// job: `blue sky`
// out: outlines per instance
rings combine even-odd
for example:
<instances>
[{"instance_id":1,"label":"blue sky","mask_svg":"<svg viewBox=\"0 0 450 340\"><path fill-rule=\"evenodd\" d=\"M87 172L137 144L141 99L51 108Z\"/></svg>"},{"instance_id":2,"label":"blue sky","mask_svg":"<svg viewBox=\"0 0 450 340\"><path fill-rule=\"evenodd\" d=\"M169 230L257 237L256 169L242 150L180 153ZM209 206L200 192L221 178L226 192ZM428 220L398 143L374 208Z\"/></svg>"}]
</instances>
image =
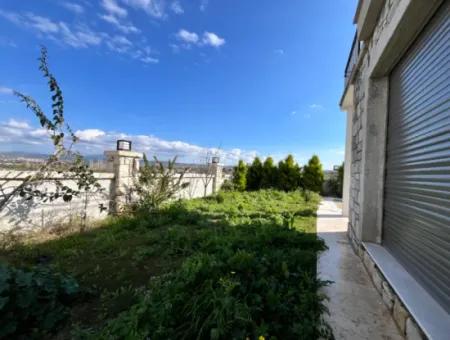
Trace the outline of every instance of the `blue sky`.
<instances>
[{"instance_id":1,"label":"blue sky","mask_svg":"<svg viewBox=\"0 0 450 340\"><path fill-rule=\"evenodd\" d=\"M256 154L262 157L272 154L277 160L291 152L303 164L314 152L320 156L326 168L342 162L344 156L345 116L337 106L343 89L343 73L354 32L352 20L357 0L308 1L304 0L89 0L0 0L0 151L44 151L48 148L34 116L10 94L12 88L33 96L48 109L48 93L45 82L36 68L40 45L48 47L51 69L61 84L65 98L66 117L81 139L80 148L84 153L101 154L105 148L114 148L114 139L123 136L134 140L136 149L165 158L178 153L183 161L199 161L209 149L221 148L224 162L232 163L241 158L248 160Z\"/></svg>"}]
</instances>

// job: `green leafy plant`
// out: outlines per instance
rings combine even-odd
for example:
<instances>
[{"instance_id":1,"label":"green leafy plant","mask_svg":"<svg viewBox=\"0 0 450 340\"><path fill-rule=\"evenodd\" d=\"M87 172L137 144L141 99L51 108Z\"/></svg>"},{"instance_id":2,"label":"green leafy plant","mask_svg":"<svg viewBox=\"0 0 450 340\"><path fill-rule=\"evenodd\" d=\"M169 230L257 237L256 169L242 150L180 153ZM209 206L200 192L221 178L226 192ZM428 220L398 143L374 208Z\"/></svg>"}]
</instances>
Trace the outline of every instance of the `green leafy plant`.
<instances>
[{"instance_id":1,"label":"green leafy plant","mask_svg":"<svg viewBox=\"0 0 450 340\"><path fill-rule=\"evenodd\" d=\"M161 206L161 204L174 198L178 192L188 187L189 183L183 181L184 176L188 169L184 169L181 173L177 173L175 167L176 161L176 157L168 161L166 167L155 155L153 164L149 162L145 154L143 160L144 164L140 171L138 178L135 184L135 190L139 197L137 204L138 208L144 211L151 211Z\"/></svg>"},{"instance_id":2,"label":"green leafy plant","mask_svg":"<svg viewBox=\"0 0 450 340\"><path fill-rule=\"evenodd\" d=\"M32 270L21 270L4 264L0 264L0 338L37 338L46 334L56 331L68 315L68 307L79 292L79 287L77 283L73 278L56 273L51 272L48 268L41 267L37 267Z\"/></svg>"}]
</instances>

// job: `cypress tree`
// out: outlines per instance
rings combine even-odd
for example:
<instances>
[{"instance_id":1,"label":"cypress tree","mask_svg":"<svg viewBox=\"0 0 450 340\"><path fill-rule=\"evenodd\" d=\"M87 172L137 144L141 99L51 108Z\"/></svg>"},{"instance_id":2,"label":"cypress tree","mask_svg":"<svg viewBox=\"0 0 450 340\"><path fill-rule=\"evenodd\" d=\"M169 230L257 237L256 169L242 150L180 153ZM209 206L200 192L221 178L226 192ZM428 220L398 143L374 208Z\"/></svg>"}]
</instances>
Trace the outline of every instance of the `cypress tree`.
<instances>
[{"instance_id":1,"label":"cypress tree","mask_svg":"<svg viewBox=\"0 0 450 340\"><path fill-rule=\"evenodd\" d=\"M322 165L318 156L314 154L308 162L308 164L304 166L303 171L303 184L306 189L316 192L321 192L324 179L324 174Z\"/></svg>"},{"instance_id":2,"label":"cypress tree","mask_svg":"<svg viewBox=\"0 0 450 340\"><path fill-rule=\"evenodd\" d=\"M248 169L246 164L245 164L243 160L239 160L238 165L234 168L233 177L233 183L236 189L240 191L245 191L247 186L247 173Z\"/></svg>"},{"instance_id":3,"label":"cypress tree","mask_svg":"<svg viewBox=\"0 0 450 340\"><path fill-rule=\"evenodd\" d=\"M300 168L294 159L293 155L288 155L284 161L280 161L278 167L277 185L280 190L289 191L295 190L300 187L301 181L301 172Z\"/></svg>"},{"instance_id":4,"label":"cypress tree","mask_svg":"<svg viewBox=\"0 0 450 340\"><path fill-rule=\"evenodd\" d=\"M263 164L262 176L262 180L261 187L264 188L272 188L276 187L276 175L277 169L272 158L273 157L267 157Z\"/></svg>"},{"instance_id":5,"label":"cypress tree","mask_svg":"<svg viewBox=\"0 0 450 340\"><path fill-rule=\"evenodd\" d=\"M254 160L248 169L247 176L247 190L257 190L261 189L262 180L263 176L263 167L261 161L257 156Z\"/></svg>"}]
</instances>

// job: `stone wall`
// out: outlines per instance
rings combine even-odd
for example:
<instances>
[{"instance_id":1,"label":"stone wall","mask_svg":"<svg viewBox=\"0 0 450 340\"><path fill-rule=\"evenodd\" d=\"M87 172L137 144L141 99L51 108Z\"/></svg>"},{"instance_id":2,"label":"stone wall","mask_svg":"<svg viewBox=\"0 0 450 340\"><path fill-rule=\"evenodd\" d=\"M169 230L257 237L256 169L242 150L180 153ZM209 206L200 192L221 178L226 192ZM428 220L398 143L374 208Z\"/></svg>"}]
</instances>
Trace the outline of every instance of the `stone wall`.
<instances>
[{"instance_id":1,"label":"stone wall","mask_svg":"<svg viewBox=\"0 0 450 340\"><path fill-rule=\"evenodd\" d=\"M412 316L395 293L389 283L384 277L380 270L370 255L364 247L360 247L358 253L376 289L380 295L384 304L391 314L401 333L407 340L420 340L427 339L417 324Z\"/></svg>"},{"instance_id":2,"label":"stone wall","mask_svg":"<svg viewBox=\"0 0 450 340\"><path fill-rule=\"evenodd\" d=\"M364 174L364 166L365 140L367 133L367 115L370 98L368 93L370 84L369 73L373 56L380 54L380 38L385 30L389 29L389 25L401 1L402 0L386 0L384 6L381 11L372 36L369 40L364 42L364 46L360 55L360 59L357 64L357 68L354 72L353 84L354 110L352 120L351 162L351 175L349 205L349 225L348 232L353 244L356 246L361 242L362 229L361 225L362 221L362 201L363 197L362 190L363 185L362 181Z\"/></svg>"}]
</instances>

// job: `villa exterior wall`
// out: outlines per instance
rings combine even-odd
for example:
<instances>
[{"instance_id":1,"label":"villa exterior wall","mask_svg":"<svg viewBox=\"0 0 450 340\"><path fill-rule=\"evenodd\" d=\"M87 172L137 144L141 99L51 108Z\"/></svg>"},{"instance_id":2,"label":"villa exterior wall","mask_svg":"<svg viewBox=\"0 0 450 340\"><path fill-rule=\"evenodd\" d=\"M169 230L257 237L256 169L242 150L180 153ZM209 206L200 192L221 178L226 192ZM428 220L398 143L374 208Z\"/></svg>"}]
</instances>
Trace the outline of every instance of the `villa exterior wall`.
<instances>
[{"instance_id":1,"label":"villa exterior wall","mask_svg":"<svg viewBox=\"0 0 450 340\"><path fill-rule=\"evenodd\" d=\"M345 162L350 164L348 230L348 235L356 253L360 256L372 280L380 295L406 339L426 339L430 329L422 326L426 324L424 314L417 313L417 308L409 309L411 301L403 300L405 295L402 291L395 291L388 277L384 277L382 273L385 266L382 262L376 263L367 250L369 244L381 244L380 248L384 249L383 234L383 220L384 208L388 109L390 80L391 72L420 35L444 2L439 0L360 0L355 20L360 30L363 25L363 40L353 45L358 47L359 55L350 72L346 72L346 86L341 102L341 109L346 111L352 125L347 130L347 138L351 147L347 148ZM443 322L432 332L443 330ZM354 46L348 61L353 61Z\"/></svg>"}]
</instances>

